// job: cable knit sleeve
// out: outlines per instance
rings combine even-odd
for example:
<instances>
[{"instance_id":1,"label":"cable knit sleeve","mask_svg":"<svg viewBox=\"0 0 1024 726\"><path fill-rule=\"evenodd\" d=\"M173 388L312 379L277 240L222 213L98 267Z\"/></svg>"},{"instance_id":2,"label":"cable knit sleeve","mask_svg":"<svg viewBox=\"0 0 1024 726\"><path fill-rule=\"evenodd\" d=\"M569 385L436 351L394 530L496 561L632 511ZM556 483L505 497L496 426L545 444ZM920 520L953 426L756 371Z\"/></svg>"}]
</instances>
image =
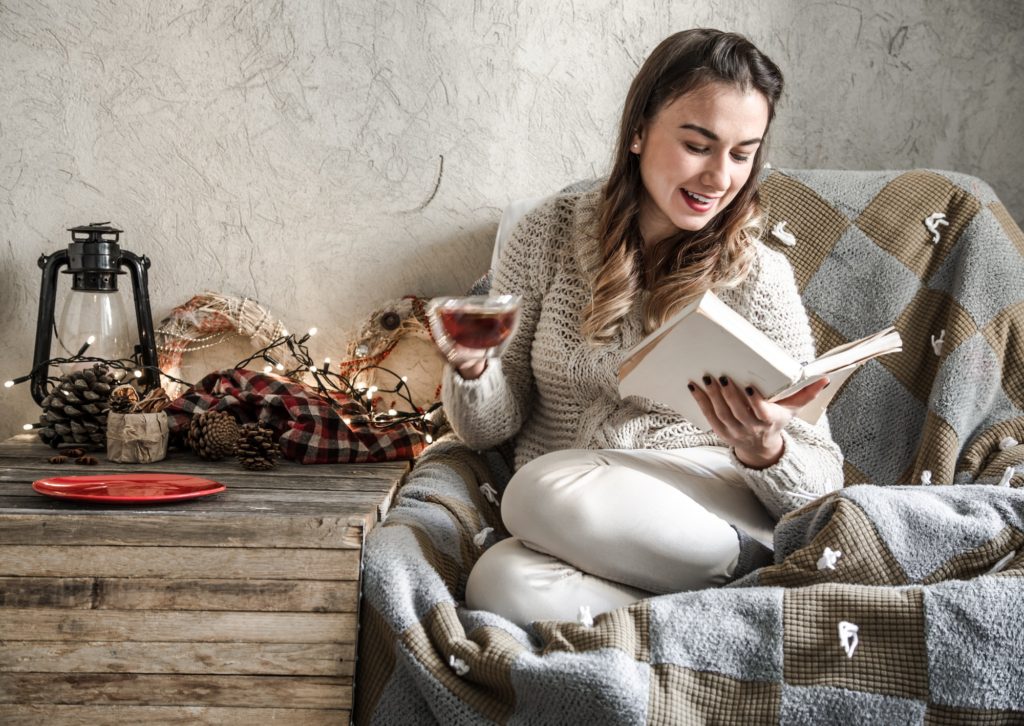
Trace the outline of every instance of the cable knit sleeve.
<instances>
[{"instance_id":1,"label":"cable knit sleeve","mask_svg":"<svg viewBox=\"0 0 1024 726\"><path fill-rule=\"evenodd\" d=\"M731 459L753 492L777 518L819 496L841 488L843 482L842 453L831 437L827 417L823 416L817 425L811 425L795 417L782 433L785 448L783 455L774 466L759 470L748 468L732 452ZM748 319L799 361L808 362L816 356L808 319L789 264L782 255L759 244L757 265L742 287L742 294L736 305Z\"/></svg>"},{"instance_id":2,"label":"cable knit sleeve","mask_svg":"<svg viewBox=\"0 0 1024 726\"><path fill-rule=\"evenodd\" d=\"M470 447L480 449L494 446L516 435L529 414L534 385L531 367L531 354L535 330L541 313L543 296L557 259L555 248L567 233L560 222L565 218L554 211L559 200L551 200L524 217L516 227L502 250L492 287L494 294L519 294L522 298L519 327L499 360L490 360L484 373L475 380L464 380L450 365L446 367L442 381L442 398L448 418L459 437Z\"/></svg>"}]
</instances>

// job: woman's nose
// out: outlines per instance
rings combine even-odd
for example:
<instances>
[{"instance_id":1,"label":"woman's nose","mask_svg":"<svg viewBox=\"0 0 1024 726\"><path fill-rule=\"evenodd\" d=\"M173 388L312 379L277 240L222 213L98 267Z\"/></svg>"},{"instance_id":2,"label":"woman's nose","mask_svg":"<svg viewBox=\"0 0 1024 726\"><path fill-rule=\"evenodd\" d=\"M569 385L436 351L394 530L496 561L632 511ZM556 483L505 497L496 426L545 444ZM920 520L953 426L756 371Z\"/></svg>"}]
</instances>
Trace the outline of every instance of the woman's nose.
<instances>
[{"instance_id":1,"label":"woman's nose","mask_svg":"<svg viewBox=\"0 0 1024 726\"><path fill-rule=\"evenodd\" d=\"M725 159L713 154L708 160L702 176L702 180L712 191L724 191L728 184L727 163Z\"/></svg>"}]
</instances>

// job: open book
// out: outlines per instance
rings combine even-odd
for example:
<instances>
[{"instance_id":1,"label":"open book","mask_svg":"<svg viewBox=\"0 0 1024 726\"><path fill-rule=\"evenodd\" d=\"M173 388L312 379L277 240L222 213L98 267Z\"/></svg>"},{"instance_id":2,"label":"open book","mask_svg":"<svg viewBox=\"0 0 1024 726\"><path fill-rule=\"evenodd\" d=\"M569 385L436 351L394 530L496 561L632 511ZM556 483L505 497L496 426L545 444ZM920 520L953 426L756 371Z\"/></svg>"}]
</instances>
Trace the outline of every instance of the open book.
<instances>
[{"instance_id":1,"label":"open book","mask_svg":"<svg viewBox=\"0 0 1024 726\"><path fill-rule=\"evenodd\" d=\"M892 326L860 340L838 346L805 365L796 361L776 343L711 293L707 293L674 315L633 349L618 371L620 397L639 396L656 401L674 410L702 429L709 430L710 426L687 387L688 380L700 384L705 373L714 376L727 375L736 386L756 388L768 400L779 400L826 376L830 378L830 385L797 413L798 417L815 424L843 382L863 363L878 356L903 350L899 333Z\"/></svg>"}]
</instances>

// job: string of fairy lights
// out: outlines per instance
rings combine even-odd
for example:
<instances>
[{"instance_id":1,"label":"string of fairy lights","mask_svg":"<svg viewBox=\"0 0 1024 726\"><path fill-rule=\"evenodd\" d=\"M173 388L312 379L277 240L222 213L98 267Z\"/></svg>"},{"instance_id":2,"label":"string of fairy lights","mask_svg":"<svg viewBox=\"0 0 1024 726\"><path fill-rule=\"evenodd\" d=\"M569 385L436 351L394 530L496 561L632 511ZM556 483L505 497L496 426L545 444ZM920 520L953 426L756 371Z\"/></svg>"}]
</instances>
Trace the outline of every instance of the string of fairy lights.
<instances>
[{"instance_id":1,"label":"string of fairy lights","mask_svg":"<svg viewBox=\"0 0 1024 726\"><path fill-rule=\"evenodd\" d=\"M293 333L279 336L244 360L236 364L235 368L246 368L256 361L264 362L263 372L269 374L275 373L293 379L306 375L313 379L312 387L338 410L346 424L367 424L378 427L385 427L408 422L424 431L426 443L431 443L433 425L430 415L441 406L437 401L425 410L417 407L413 400L407 377L378 364L370 364L355 368L351 377L331 368L331 358L325 357L319 366L312 357L306 344L318 332L315 326L298 338ZM393 378L394 386L366 385L357 382L362 375L372 371L385 374ZM392 408L377 410L377 401L383 401L389 393L407 403L411 410L402 411ZM290 359L297 363L289 369L280 361ZM274 351L286 349L289 356L274 355Z\"/></svg>"},{"instance_id":2,"label":"string of fairy lights","mask_svg":"<svg viewBox=\"0 0 1024 726\"><path fill-rule=\"evenodd\" d=\"M378 364L358 365L358 361L346 361L344 368L352 371L351 376L331 367L331 359L327 356L319 366L311 355L307 344L317 333L315 326L299 337L286 331L232 367L240 369L250 368L254 363L263 363L262 372L304 383L337 413L346 425L361 425L382 428L408 423L423 433L426 443L431 443L437 427L431 415L442 405L437 401L426 409L415 405L407 377ZM115 360L86 355L95 340L91 335L74 356L56 357L39 363L28 373L3 382L5 389L30 381L39 373L47 372L43 383L46 394L61 383L61 377L49 373L52 368L106 366L117 380L125 382L141 380L147 371L154 373L149 380L170 380L190 388L193 384L168 374L156 367L143 365L136 357ZM388 376L395 382L392 386L357 383L360 377L371 372ZM388 398L399 399L409 406L409 410L379 409ZM40 423L26 423L22 428L28 431L40 427ZM143 393L158 385L153 382ZM311 385L302 378L312 379Z\"/></svg>"}]
</instances>

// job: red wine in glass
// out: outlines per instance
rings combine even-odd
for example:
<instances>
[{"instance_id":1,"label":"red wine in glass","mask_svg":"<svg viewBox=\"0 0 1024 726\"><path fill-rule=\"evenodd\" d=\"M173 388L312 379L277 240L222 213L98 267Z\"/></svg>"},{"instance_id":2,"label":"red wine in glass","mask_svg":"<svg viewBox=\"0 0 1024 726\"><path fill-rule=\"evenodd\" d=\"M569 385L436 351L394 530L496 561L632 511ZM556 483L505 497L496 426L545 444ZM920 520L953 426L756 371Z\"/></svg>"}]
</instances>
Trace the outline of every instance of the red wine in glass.
<instances>
[{"instance_id":1,"label":"red wine in glass","mask_svg":"<svg viewBox=\"0 0 1024 726\"><path fill-rule=\"evenodd\" d=\"M475 349L493 348L502 344L510 335L514 327L517 310L500 310L496 311L467 308L440 309L439 314L444 329L453 342L464 347Z\"/></svg>"},{"instance_id":2,"label":"red wine in glass","mask_svg":"<svg viewBox=\"0 0 1024 726\"><path fill-rule=\"evenodd\" d=\"M431 302L429 313L435 338L442 350L452 360L456 354L456 347L484 352L488 356L499 355L517 327L519 310L519 296L493 296L482 296L439 298Z\"/></svg>"}]
</instances>

